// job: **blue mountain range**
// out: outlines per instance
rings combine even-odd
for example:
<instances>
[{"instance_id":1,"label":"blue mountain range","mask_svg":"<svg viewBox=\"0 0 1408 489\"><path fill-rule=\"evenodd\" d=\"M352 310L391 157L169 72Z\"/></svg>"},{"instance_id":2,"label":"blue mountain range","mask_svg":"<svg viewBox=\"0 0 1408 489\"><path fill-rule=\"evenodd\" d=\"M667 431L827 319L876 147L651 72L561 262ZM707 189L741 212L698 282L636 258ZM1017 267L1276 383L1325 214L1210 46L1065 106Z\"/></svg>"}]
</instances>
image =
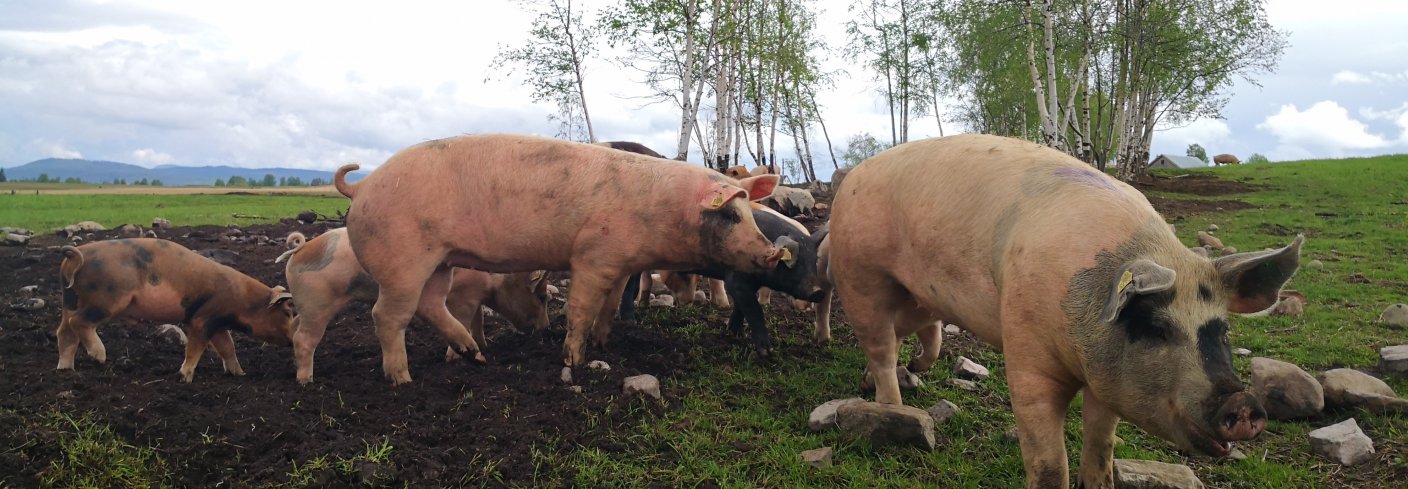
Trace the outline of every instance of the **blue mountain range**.
<instances>
[{"instance_id":1,"label":"blue mountain range","mask_svg":"<svg viewBox=\"0 0 1408 489\"><path fill-rule=\"evenodd\" d=\"M217 179L228 180L233 176L241 176L252 181L259 181L267 174L273 175L275 179L296 177L306 184L314 179L332 182L334 171L325 171L282 168L242 168L227 166L186 166L166 165L150 168L119 162L78 159L47 158L5 169L6 177L11 180L35 180L43 173L51 180L62 180L70 177L77 178L89 183L105 183L121 179L130 184L138 180L159 180L166 186L189 185L213 185ZM353 172L348 175L347 181L354 182L366 176L368 172Z\"/></svg>"}]
</instances>

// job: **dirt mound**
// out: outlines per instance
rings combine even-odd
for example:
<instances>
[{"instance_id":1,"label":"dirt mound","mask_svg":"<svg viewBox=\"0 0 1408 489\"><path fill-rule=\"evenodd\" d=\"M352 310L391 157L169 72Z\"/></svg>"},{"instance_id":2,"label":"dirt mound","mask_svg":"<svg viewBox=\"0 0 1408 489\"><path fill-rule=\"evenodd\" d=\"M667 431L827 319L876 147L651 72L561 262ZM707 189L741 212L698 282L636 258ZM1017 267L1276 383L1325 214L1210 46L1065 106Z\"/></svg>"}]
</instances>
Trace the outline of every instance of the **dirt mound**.
<instances>
[{"instance_id":1,"label":"dirt mound","mask_svg":"<svg viewBox=\"0 0 1408 489\"><path fill-rule=\"evenodd\" d=\"M1195 173L1172 176L1153 175L1148 178L1136 181L1134 186L1143 193L1158 192L1179 193L1204 196L1220 196L1252 192L1265 188L1265 186L1250 184L1239 181L1222 179L1212 175Z\"/></svg>"}]
</instances>

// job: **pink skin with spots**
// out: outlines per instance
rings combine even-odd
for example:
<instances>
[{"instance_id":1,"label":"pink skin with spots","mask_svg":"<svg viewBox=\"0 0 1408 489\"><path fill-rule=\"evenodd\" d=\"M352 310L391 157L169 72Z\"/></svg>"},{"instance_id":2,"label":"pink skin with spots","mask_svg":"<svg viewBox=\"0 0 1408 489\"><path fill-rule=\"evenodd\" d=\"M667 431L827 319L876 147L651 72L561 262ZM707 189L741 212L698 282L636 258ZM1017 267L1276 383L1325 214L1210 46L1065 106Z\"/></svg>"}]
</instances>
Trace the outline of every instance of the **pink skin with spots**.
<instances>
[{"instance_id":1,"label":"pink skin with spots","mask_svg":"<svg viewBox=\"0 0 1408 489\"><path fill-rule=\"evenodd\" d=\"M773 175L736 180L699 166L663 160L604 147L531 136L494 134L462 136L425 142L400 151L354 188L342 179L355 165L340 168L335 183L352 201L347 220L348 235L357 258L381 287L373 315L382 349L384 372L397 384L411 381L405 358L404 328L416 310L443 309L443 290L448 289L451 266L503 273L543 270L571 270L573 281L568 308L569 331L564 346L565 363L573 367L584 363L587 333L598 347L605 344L617 304L606 297L618 298L629 274L645 269L687 269L720 263L739 270L763 270L775 267L782 253L756 228L747 201L769 195L779 180ZM477 352L478 344L460 328L440 328L451 346L460 353Z\"/></svg>"}]
</instances>

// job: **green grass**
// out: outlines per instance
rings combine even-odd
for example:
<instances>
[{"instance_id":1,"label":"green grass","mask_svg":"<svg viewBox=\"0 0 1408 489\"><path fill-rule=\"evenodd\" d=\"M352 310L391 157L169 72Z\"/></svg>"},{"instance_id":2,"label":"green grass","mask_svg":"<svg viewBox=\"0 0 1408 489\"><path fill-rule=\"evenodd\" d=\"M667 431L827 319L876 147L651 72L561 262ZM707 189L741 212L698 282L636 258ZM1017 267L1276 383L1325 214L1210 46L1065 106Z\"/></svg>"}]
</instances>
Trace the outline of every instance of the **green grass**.
<instances>
[{"instance_id":1,"label":"green grass","mask_svg":"<svg viewBox=\"0 0 1408 489\"><path fill-rule=\"evenodd\" d=\"M56 411L48 414L42 425L32 429L57 433L58 445L62 454L60 458L51 462L48 468L40 473L39 482L46 487L110 488L115 487L136 488L169 487L171 468L152 448L131 445L113 432L109 426L97 422L89 415L76 416Z\"/></svg>"},{"instance_id":2,"label":"green grass","mask_svg":"<svg viewBox=\"0 0 1408 489\"><path fill-rule=\"evenodd\" d=\"M111 229L126 223L148 226L155 217L167 218L176 226L271 223L309 209L328 216L347 209L348 200L340 196L302 195L250 195L228 194L187 195L92 194L42 195L0 193L0 226L28 228L38 233L45 233L55 228L85 220L95 221ZM234 218L233 214L257 216L261 218Z\"/></svg>"},{"instance_id":3,"label":"green grass","mask_svg":"<svg viewBox=\"0 0 1408 489\"><path fill-rule=\"evenodd\" d=\"M854 396L864 358L845 324L833 324L835 340L812 357L783 359L773 366L754 363L744 351L696 351L681 375L664 380L672 409L658 410L639 400L632 409L597 414L625 424L625 429L601 431L611 449L594 446L555 447L543 453L544 460L568 460L568 470L545 474L547 480L581 486L868 487L1018 487L1024 480L1019 446L1002 435L1014 426L999 352L971 340L946 338L944 355L919 390L905 393L905 404L925 409L941 398L957 403L961 414L936 428L943 447L930 453L899 447L870 447L832 432L812 433L805 424L810 409L827 400ZM1336 366L1375 370L1380 347L1408 342L1408 335L1373 322L1385 307L1408 297L1408 155L1375 158L1249 165L1195 171L1271 187L1251 193L1208 198L1244 200L1261 208L1196 216L1178 223L1178 235L1187 245L1196 245L1196 232L1216 223L1223 242L1244 251L1287 245L1297 232L1307 234L1302 263L1318 258L1326 265L1320 270L1303 269L1287 286L1307 294L1305 317L1233 317L1232 346L1300 365L1313 375ZM1237 444L1249 457L1243 461L1188 457L1173 450L1171 445L1124 422L1117 433L1127 442L1116 448L1115 456L1187 464L1211 487L1387 487L1408 473L1408 422L1401 416L1383 416L1361 411L1335 411L1304 421L1274 421L1258 440ZM1380 457L1364 466L1344 469L1310 454L1307 432L1353 416L1376 443ZM978 394L944 386L957 354L971 357L994 370ZM1079 462L1079 398L1067 417L1067 446L1073 478ZM824 446L835 448L834 467L815 471L799 463L799 452ZM689 341L725 322L712 311L699 325L669 332ZM642 328L662 319L698 317L699 310L646 310ZM809 331L775 331L775 339L805 345ZM1358 272L1371 280L1370 284L1352 284L1345 279ZM1248 379L1248 358L1237 357L1235 367ZM1408 393L1408 381L1387 379L1399 393ZM770 318L794 313L770 310ZM1165 194L1171 198L1201 198L1182 194Z\"/></svg>"}]
</instances>

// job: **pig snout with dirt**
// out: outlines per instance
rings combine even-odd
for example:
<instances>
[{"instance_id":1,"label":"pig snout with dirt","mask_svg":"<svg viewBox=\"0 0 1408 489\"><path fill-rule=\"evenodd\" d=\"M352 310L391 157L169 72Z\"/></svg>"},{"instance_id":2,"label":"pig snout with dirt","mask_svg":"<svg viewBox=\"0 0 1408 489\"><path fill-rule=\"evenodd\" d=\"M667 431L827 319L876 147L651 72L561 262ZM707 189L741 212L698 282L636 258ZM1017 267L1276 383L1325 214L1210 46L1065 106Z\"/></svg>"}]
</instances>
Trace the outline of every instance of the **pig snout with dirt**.
<instances>
[{"instance_id":1,"label":"pig snout with dirt","mask_svg":"<svg viewBox=\"0 0 1408 489\"><path fill-rule=\"evenodd\" d=\"M898 340L917 332L922 348L908 369L924 371L936 360L941 339L938 320L956 323L1003 351L1029 487L1066 487L1068 478L1063 426L1068 405L1078 391L1083 394L1083 445L1079 481L1084 487L1112 487L1112 446L1116 424L1121 417L1185 450L1216 456L1228 455L1232 441L1256 438L1265 425L1265 411L1234 373L1229 349L1227 312L1250 313L1269 308L1298 267L1302 236L1280 250L1229 255L1212 262L1187 250L1140 192L1063 153L1025 141L985 135L963 135L907 143L878 154L853 169L835 202L831 219L830 265L836 287L868 361L866 381L874 382L877 402L901 403L896 371Z\"/></svg>"},{"instance_id":2,"label":"pig snout with dirt","mask_svg":"<svg viewBox=\"0 0 1408 489\"><path fill-rule=\"evenodd\" d=\"M328 323L351 301L371 302L377 298L378 284L366 273L353 254L345 228L336 228L307 242L301 233L291 233L287 239L292 248L277 258L276 262L288 261L285 271L290 290L300 298L295 305L299 317L293 338L297 382L306 385L312 378L314 353L324 334ZM539 330L548 327L546 273L492 274L475 270L457 269L452 272L451 284L444 303L458 324L436 324L440 328L466 326L477 344L484 346L482 305L493 309L516 326ZM459 358L452 348L447 350L447 359ZM420 315L428 321L435 315L431 311Z\"/></svg>"},{"instance_id":3,"label":"pig snout with dirt","mask_svg":"<svg viewBox=\"0 0 1408 489\"><path fill-rule=\"evenodd\" d=\"M189 330L185 347L185 359L179 371L184 383L192 380L196 365L209 344L222 360L226 371L236 375L244 375L235 354L232 331L249 334L265 342L287 345L295 319L289 295L282 286L270 287L227 266L219 264L180 245L166 240L142 238L101 241L77 247L64 247L60 272L63 289L63 312L57 332L59 356L58 369L73 369L77 347L81 344L89 355L102 364L106 359L105 348L96 333L96 326L110 319L142 320L185 324Z\"/></svg>"},{"instance_id":4,"label":"pig snout with dirt","mask_svg":"<svg viewBox=\"0 0 1408 489\"><path fill-rule=\"evenodd\" d=\"M346 165L335 175L337 189L352 200L347 220L348 236L357 259L381 287L372 313L383 352L383 371L397 384L410 381L405 358L404 329L417 304L437 300L426 291L447 289L452 266L504 273L538 270L570 270L573 282L568 302L569 330L563 348L567 365L582 365L588 332L599 347L605 343L616 307L615 301L630 274L651 268L686 269L722 264L749 272L774 268L782 254L757 228L746 202L765 196L778 184L776 175L735 180L701 167L593 145L529 136L496 134L461 136L421 143L400 151L355 187L344 182L345 173L357 165ZM467 335L446 337L458 353L478 351L477 343Z\"/></svg>"}]
</instances>

